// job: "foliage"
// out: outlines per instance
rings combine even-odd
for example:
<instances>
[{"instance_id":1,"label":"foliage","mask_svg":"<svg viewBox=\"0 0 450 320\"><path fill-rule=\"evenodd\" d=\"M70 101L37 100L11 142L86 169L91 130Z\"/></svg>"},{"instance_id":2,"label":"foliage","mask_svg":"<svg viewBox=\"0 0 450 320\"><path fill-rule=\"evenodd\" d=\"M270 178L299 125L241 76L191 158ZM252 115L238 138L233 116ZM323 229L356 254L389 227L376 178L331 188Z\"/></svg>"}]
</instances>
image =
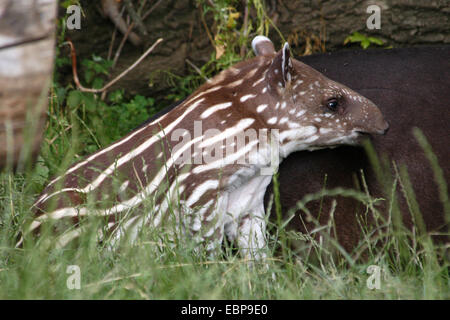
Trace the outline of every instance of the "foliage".
<instances>
[{"instance_id":1,"label":"foliage","mask_svg":"<svg viewBox=\"0 0 450 320\"><path fill-rule=\"evenodd\" d=\"M223 0L215 1L213 7L209 1L201 0L197 0L198 5L201 7L203 15L205 16L211 13L215 22L213 26L214 39L210 39L216 49L216 59L227 67L232 63L239 61L251 53L251 50L247 50L251 39L256 35L268 35L270 24L270 20L265 13L262 1L258 0L245 1L244 7L241 12L237 9L241 1L231 0ZM255 10L257 15L254 19L250 19L248 14L246 18L244 11L252 8ZM246 49L241 49L243 45Z\"/></svg>"},{"instance_id":2,"label":"foliage","mask_svg":"<svg viewBox=\"0 0 450 320\"><path fill-rule=\"evenodd\" d=\"M276 30L283 40L282 35L265 13L264 5L262 0L247 0L243 6L240 1L234 0L221 0L212 2L205 0L197 0L197 5L200 11L200 16L204 27L208 35L210 41L215 50L211 53L210 58L205 64L196 70L191 66L189 75L181 77L169 71L160 71L167 74L168 81L172 88L170 93L165 97L170 101L178 101L187 97L206 80L213 77L223 70L252 55L251 44L251 40L257 35L268 35L271 26ZM256 12L256 17L245 17L245 7ZM210 29L206 22L206 18L212 18L214 23ZM150 87L152 84L152 80L150 80Z\"/></svg>"},{"instance_id":3,"label":"foliage","mask_svg":"<svg viewBox=\"0 0 450 320\"><path fill-rule=\"evenodd\" d=\"M125 92L121 89L110 92L107 97L106 101L102 101L99 95L74 89L70 83L64 87L55 81L51 89L52 94L48 114L48 123L44 141L42 145L42 156L45 160L46 165L51 169L51 173L55 174L64 157L68 154L68 150L72 148L76 159L106 146L122 137L145 121L157 111L153 98L139 95L130 98L126 98ZM104 81L103 77L108 75L111 62L95 56L91 59L85 59L81 62L83 73L84 85L94 88L102 88Z\"/></svg>"},{"instance_id":4,"label":"foliage","mask_svg":"<svg viewBox=\"0 0 450 320\"><path fill-rule=\"evenodd\" d=\"M358 32L354 32L353 34L347 37L344 41L344 46L348 43L360 43L360 46L364 49L366 49L373 44L376 45L380 46L384 45L384 42L380 39L373 37L369 37Z\"/></svg>"}]
</instances>

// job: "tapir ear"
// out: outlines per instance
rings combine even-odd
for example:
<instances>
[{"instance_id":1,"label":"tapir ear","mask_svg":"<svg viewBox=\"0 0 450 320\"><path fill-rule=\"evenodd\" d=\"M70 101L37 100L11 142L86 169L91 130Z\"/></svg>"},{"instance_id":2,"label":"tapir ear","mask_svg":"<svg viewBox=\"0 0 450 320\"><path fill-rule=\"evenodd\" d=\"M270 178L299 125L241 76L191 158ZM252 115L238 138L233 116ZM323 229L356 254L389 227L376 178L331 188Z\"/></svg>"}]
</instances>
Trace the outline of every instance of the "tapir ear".
<instances>
[{"instance_id":1,"label":"tapir ear","mask_svg":"<svg viewBox=\"0 0 450 320\"><path fill-rule=\"evenodd\" d=\"M257 36L253 39L252 43L252 47L254 52L256 56L265 55L270 55L275 54L275 50L272 41L268 38L264 36Z\"/></svg>"},{"instance_id":2,"label":"tapir ear","mask_svg":"<svg viewBox=\"0 0 450 320\"><path fill-rule=\"evenodd\" d=\"M291 78L290 70L292 66L291 58L290 53L290 49L289 45L286 41L285 43L282 50L282 63L283 79L285 83L290 82Z\"/></svg>"},{"instance_id":3,"label":"tapir ear","mask_svg":"<svg viewBox=\"0 0 450 320\"><path fill-rule=\"evenodd\" d=\"M289 44L286 42L283 47L276 55L273 60L269 70L269 76L272 82L276 82L277 85L281 85L282 87L286 87L286 84L291 81L291 74L292 64L289 47Z\"/></svg>"}]
</instances>

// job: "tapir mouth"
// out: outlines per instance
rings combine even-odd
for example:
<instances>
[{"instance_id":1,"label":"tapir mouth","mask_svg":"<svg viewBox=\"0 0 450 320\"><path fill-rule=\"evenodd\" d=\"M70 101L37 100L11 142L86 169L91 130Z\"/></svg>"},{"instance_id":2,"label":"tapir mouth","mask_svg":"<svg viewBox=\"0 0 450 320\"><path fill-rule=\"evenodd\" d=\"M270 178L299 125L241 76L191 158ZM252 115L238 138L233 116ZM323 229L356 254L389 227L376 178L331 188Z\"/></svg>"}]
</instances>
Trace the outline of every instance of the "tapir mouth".
<instances>
[{"instance_id":1,"label":"tapir mouth","mask_svg":"<svg viewBox=\"0 0 450 320\"><path fill-rule=\"evenodd\" d=\"M372 133L363 130L355 129L340 143L342 144L351 145L358 146L356 145L361 145L363 141L367 139L371 139L372 135Z\"/></svg>"},{"instance_id":2,"label":"tapir mouth","mask_svg":"<svg viewBox=\"0 0 450 320\"><path fill-rule=\"evenodd\" d=\"M363 141L373 139L371 138L375 135L373 133L361 130L356 130L352 132L356 133L355 134L354 140L354 144L359 145L363 143Z\"/></svg>"},{"instance_id":3,"label":"tapir mouth","mask_svg":"<svg viewBox=\"0 0 450 320\"><path fill-rule=\"evenodd\" d=\"M357 130L353 131L357 134L357 138L366 137L371 137L372 135L373 134L363 131Z\"/></svg>"},{"instance_id":4,"label":"tapir mouth","mask_svg":"<svg viewBox=\"0 0 450 320\"><path fill-rule=\"evenodd\" d=\"M382 120L377 122L376 125L369 127L369 129L368 130L364 130L356 129L354 130L363 133L375 135L385 135L388 131L390 126L389 126L388 122L383 119Z\"/></svg>"},{"instance_id":5,"label":"tapir mouth","mask_svg":"<svg viewBox=\"0 0 450 320\"><path fill-rule=\"evenodd\" d=\"M379 135L385 135L389 128L389 124L385 121L383 121L383 123L379 125L374 128L367 129L357 128L353 129L353 132L355 132L359 134L360 135L364 136Z\"/></svg>"},{"instance_id":6,"label":"tapir mouth","mask_svg":"<svg viewBox=\"0 0 450 320\"><path fill-rule=\"evenodd\" d=\"M363 141L367 139L372 139L373 133L358 128L351 131L350 133L339 138L331 139L331 141L316 145L307 149L311 151L316 150L327 148L335 148L343 145L358 146L362 145Z\"/></svg>"},{"instance_id":7,"label":"tapir mouth","mask_svg":"<svg viewBox=\"0 0 450 320\"><path fill-rule=\"evenodd\" d=\"M368 137L376 135L385 135L389 129L389 126L384 127L386 128L375 130L374 132L370 132L363 130L359 130L357 129L353 131L358 134L359 137Z\"/></svg>"}]
</instances>

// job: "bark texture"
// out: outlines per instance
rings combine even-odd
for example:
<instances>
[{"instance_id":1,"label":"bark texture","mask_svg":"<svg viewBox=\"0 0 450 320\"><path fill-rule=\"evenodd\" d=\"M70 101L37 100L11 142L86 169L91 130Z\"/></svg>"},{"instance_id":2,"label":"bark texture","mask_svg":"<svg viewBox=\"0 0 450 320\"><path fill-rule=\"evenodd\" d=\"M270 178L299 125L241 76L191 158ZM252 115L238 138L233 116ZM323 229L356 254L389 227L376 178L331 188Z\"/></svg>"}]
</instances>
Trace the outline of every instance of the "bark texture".
<instances>
[{"instance_id":1,"label":"bark texture","mask_svg":"<svg viewBox=\"0 0 450 320\"><path fill-rule=\"evenodd\" d=\"M345 48L360 49L358 44L343 46L344 39L355 31L384 40L387 45L398 47L450 43L450 9L448 0L317 0L265 0L266 11L287 40L290 42L295 55L302 55L305 51L314 52L321 51L318 43L325 44L326 51L335 51ZM201 21L200 11L196 6L196 0L169 0L161 2L158 6L144 22L149 35L144 41L151 43L161 36L165 41L138 68L121 80L117 87L125 88L132 94L138 93L158 98L166 95L171 85L164 73L158 72L162 70L170 71L182 76L188 72L187 58L199 67L207 61L215 50L209 40ZM103 18L98 4L88 1L81 1L85 14L81 31L68 32L73 39L80 57L90 57L93 52L106 57L114 27L111 21L100 22ZM124 48L113 75L117 74L137 59L146 46L138 48L127 42ZM381 9L381 30L368 30L365 22L371 14L366 12L368 5L377 4ZM272 28L270 36L279 49L282 43L277 32ZM207 14L205 21L213 34L213 16ZM250 20L255 18L255 12L250 9ZM244 7L238 7L242 14ZM116 47L120 41L116 39ZM156 0L149 3L155 4Z\"/></svg>"},{"instance_id":2,"label":"bark texture","mask_svg":"<svg viewBox=\"0 0 450 320\"><path fill-rule=\"evenodd\" d=\"M39 150L45 116L45 112L48 105L47 98L48 85L52 74L54 55L54 35L57 0L7 0L0 2L0 168L6 165L15 165L19 162L28 158L30 154L36 154Z\"/></svg>"}]
</instances>

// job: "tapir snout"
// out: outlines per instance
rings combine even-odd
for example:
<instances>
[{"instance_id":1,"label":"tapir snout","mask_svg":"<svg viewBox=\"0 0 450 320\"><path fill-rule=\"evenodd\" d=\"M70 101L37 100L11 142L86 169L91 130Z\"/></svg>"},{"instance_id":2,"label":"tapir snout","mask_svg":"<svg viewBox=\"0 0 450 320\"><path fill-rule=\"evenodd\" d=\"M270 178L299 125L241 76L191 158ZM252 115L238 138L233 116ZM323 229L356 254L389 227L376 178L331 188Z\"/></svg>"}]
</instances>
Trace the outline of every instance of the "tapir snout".
<instances>
[{"instance_id":1,"label":"tapir snout","mask_svg":"<svg viewBox=\"0 0 450 320\"><path fill-rule=\"evenodd\" d=\"M352 103L350 107L350 113L353 121L353 125L356 131L364 133L373 134L378 134L383 135L389 130L389 125L379 108L371 101L369 99L363 98L362 105L360 101Z\"/></svg>"}]
</instances>

